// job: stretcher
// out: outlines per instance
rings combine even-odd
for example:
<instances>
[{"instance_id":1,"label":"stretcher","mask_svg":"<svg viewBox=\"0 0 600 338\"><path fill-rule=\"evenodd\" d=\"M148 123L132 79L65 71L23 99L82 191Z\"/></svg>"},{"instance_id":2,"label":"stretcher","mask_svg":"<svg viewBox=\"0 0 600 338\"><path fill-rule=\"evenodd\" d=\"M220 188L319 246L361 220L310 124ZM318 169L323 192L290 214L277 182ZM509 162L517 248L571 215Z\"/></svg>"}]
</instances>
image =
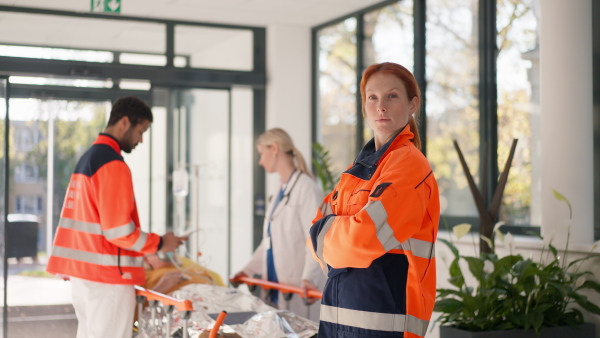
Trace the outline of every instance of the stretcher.
<instances>
[{"instance_id":1,"label":"stretcher","mask_svg":"<svg viewBox=\"0 0 600 338\"><path fill-rule=\"evenodd\" d=\"M189 338L190 327L188 322L194 311L202 311L199 309L195 310L191 301L187 299L179 299L138 286L136 286L137 314L138 321L145 320L146 324L137 327L162 326L162 327L153 334L146 334L142 337L176 337ZM268 293L277 290L282 294L284 300L288 302L295 294L305 299L304 291L301 288L284 284L271 282L260 279L248 277L230 278L231 285L246 284L252 293L259 287ZM220 332L223 324L228 314L226 311L221 311L216 318L212 326L196 337L241 337L238 335ZM313 290L309 290L306 295L311 298L322 298L321 292ZM149 309L146 309L146 316L143 312L146 301ZM157 315L160 310L161 318ZM174 311L178 314L173 316ZM156 335L156 332L163 335ZM148 317L147 312L150 313Z\"/></svg>"}]
</instances>

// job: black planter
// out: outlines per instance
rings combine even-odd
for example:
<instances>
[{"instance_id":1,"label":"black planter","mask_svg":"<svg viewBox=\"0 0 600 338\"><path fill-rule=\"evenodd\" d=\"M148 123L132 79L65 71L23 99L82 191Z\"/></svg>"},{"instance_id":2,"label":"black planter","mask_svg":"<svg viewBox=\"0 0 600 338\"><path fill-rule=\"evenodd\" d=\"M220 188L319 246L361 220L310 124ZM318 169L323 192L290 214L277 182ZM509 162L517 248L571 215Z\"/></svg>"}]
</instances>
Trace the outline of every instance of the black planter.
<instances>
[{"instance_id":1,"label":"black planter","mask_svg":"<svg viewBox=\"0 0 600 338\"><path fill-rule=\"evenodd\" d=\"M539 336L532 330L513 330L491 331L477 331L477 332L460 329L452 327L442 326L440 328L440 338L506 338L504 337L518 338L595 338L595 324L585 323L577 329L562 326L560 327L552 327L542 328Z\"/></svg>"}]
</instances>

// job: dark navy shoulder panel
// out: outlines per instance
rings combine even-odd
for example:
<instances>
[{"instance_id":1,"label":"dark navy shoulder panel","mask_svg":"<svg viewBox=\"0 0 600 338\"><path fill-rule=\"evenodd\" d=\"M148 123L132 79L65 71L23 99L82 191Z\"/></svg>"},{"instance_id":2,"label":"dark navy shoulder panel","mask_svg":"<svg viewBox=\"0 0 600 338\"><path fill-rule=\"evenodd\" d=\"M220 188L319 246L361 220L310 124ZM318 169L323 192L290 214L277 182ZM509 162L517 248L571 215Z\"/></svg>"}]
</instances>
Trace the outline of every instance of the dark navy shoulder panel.
<instances>
[{"instance_id":1,"label":"dark navy shoulder panel","mask_svg":"<svg viewBox=\"0 0 600 338\"><path fill-rule=\"evenodd\" d=\"M119 154L115 152L113 148L105 144L94 144L91 148L86 151L79 161L73 173L82 174L91 177L104 165L115 160L119 161L123 161L123 157Z\"/></svg>"},{"instance_id":2,"label":"dark navy shoulder panel","mask_svg":"<svg viewBox=\"0 0 600 338\"><path fill-rule=\"evenodd\" d=\"M401 130L385 144L376 151L374 138L367 142L356 158L352 167L345 172L358 178L364 180L369 180L377 169L377 163L386 152L395 139L401 132Z\"/></svg>"}]
</instances>

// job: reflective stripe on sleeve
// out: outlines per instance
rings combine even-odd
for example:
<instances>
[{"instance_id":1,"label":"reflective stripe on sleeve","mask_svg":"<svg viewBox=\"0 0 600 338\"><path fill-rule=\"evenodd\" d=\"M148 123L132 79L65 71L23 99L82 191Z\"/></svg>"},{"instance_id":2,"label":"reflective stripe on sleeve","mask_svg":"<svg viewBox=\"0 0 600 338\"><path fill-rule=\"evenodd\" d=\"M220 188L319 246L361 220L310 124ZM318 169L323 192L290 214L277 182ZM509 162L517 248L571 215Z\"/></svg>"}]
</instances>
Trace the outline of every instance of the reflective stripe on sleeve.
<instances>
[{"instance_id":1,"label":"reflective stripe on sleeve","mask_svg":"<svg viewBox=\"0 0 600 338\"><path fill-rule=\"evenodd\" d=\"M146 243L148 234L140 231L140 234L136 242L130 249L130 250L138 252L142 250L142 249Z\"/></svg>"},{"instance_id":2,"label":"reflective stripe on sleeve","mask_svg":"<svg viewBox=\"0 0 600 338\"><path fill-rule=\"evenodd\" d=\"M143 264L143 256L136 257L123 255L120 256L120 265L119 263L119 259L117 255L106 255L62 247L55 246L52 252L53 256L81 261L93 264L107 266L136 267L141 267Z\"/></svg>"},{"instance_id":3,"label":"reflective stripe on sleeve","mask_svg":"<svg viewBox=\"0 0 600 338\"><path fill-rule=\"evenodd\" d=\"M117 227L106 230L102 233L107 240L111 240L117 238L126 236L132 234L135 230L135 225L133 221L132 221L128 223Z\"/></svg>"},{"instance_id":4,"label":"reflective stripe on sleeve","mask_svg":"<svg viewBox=\"0 0 600 338\"><path fill-rule=\"evenodd\" d=\"M413 256L429 259L435 257L435 243L425 241L412 238L392 249L399 249L412 252Z\"/></svg>"},{"instance_id":5,"label":"reflective stripe on sleeve","mask_svg":"<svg viewBox=\"0 0 600 338\"><path fill-rule=\"evenodd\" d=\"M387 221L387 213L381 201L378 200L369 202L365 207L365 209L376 226L378 239L386 251L387 252L393 249L399 249L407 251L411 251L414 256L429 259L435 256L435 244L430 242L411 238L401 244L394 236L394 232L393 230Z\"/></svg>"},{"instance_id":6,"label":"reflective stripe on sleeve","mask_svg":"<svg viewBox=\"0 0 600 338\"><path fill-rule=\"evenodd\" d=\"M92 234L96 234L98 235L102 234L101 226L97 223L91 223L80 221L76 221L72 219L66 218L61 218L59 221L59 227L75 230Z\"/></svg>"},{"instance_id":7,"label":"reflective stripe on sleeve","mask_svg":"<svg viewBox=\"0 0 600 338\"><path fill-rule=\"evenodd\" d=\"M328 270L328 266L324 259L323 255L324 243L324 238L330 229L334 220L335 220L335 217L329 217L327 221L322 228L317 238L317 248L316 253L315 253L321 262L323 273L327 276L329 271Z\"/></svg>"},{"instance_id":8,"label":"reflective stripe on sleeve","mask_svg":"<svg viewBox=\"0 0 600 338\"><path fill-rule=\"evenodd\" d=\"M342 308L325 305L321 305L320 320L332 323L365 329L393 332L409 332L421 337L425 336L429 322L410 315L382 313L356 310Z\"/></svg>"},{"instance_id":9,"label":"reflective stripe on sleeve","mask_svg":"<svg viewBox=\"0 0 600 338\"><path fill-rule=\"evenodd\" d=\"M385 251L385 253L401 244L394 236L394 232L390 225L389 225L387 221L388 217L387 213L381 201L377 200L368 203L364 208L367 212L374 223L376 227L377 231L377 236Z\"/></svg>"}]
</instances>

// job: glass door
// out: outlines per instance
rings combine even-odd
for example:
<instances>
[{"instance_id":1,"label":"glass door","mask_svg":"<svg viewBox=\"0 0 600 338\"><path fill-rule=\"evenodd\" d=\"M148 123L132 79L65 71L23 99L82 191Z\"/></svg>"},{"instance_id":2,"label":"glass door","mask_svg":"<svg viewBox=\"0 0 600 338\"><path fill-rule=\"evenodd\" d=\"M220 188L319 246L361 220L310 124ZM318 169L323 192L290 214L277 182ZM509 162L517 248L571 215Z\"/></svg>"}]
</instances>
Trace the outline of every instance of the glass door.
<instances>
[{"instance_id":1,"label":"glass door","mask_svg":"<svg viewBox=\"0 0 600 338\"><path fill-rule=\"evenodd\" d=\"M8 337L36 337L51 333L74 337L76 330L76 320L72 306L70 283L45 272L46 264L52 245L69 179L77 161L104 128L111 105L109 101L83 101L63 99L29 98L11 96L10 101L9 165L6 211L7 215L6 248L7 278L5 303L8 307Z\"/></svg>"},{"instance_id":2,"label":"glass door","mask_svg":"<svg viewBox=\"0 0 600 338\"><path fill-rule=\"evenodd\" d=\"M253 217L252 194L254 141L253 137L252 90L247 88L234 88L229 90L219 89L176 89L171 92L173 149L170 157L172 178L172 222L174 233L181 233L185 229L198 229L189 239L186 255L206 267L216 272L226 281L229 275L240 270L247 262L252 251L252 231Z\"/></svg>"}]
</instances>

